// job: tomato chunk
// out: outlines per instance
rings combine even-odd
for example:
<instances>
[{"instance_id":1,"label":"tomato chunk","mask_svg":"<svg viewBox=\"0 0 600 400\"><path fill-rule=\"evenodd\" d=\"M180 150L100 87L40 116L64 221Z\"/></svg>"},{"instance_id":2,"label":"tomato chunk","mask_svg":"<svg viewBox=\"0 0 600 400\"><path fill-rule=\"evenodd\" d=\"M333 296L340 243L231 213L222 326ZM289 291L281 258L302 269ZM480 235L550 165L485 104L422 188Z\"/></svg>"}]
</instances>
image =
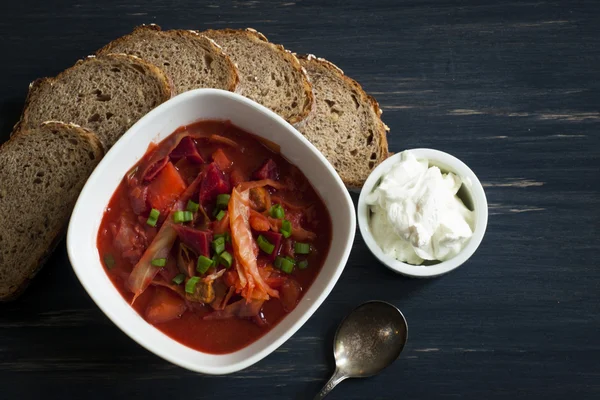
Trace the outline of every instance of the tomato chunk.
<instances>
[{"instance_id":1,"label":"tomato chunk","mask_svg":"<svg viewBox=\"0 0 600 400\"><path fill-rule=\"evenodd\" d=\"M135 185L130 188L128 193L130 202L133 210L136 215L140 215L149 211L147 202L148 186Z\"/></svg>"},{"instance_id":2,"label":"tomato chunk","mask_svg":"<svg viewBox=\"0 0 600 400\"><path fill-rule=\"evenodd\" d=\"M287 278L284 282L281 287L280 292L280 299L284 309L287 312L291 312L295 308L299 301L302 292L302 288L296 280L292 278Z\"/></svg>"},{"instance_id":3,"label":"tomato chunk","mask_svg":"<svg viewBox=\"0 0 600 400\"><path fill-rule=\"evenodd\" d=\"M186 311L186 306L185 301L169 290L161 287L156 287L154 294L146 309L145 314L146 320L150 323L155 324L164 323L180 317Z\"/></svg>"},{"instance_id":4,"label":"tomato chunk","mask_svg":"<svg viewBox=\"0 0 600 400\"><path fill-rule=\"evenodd\" d=\"M129 217L122 215L119 220L118 223L110 225L113 238L113 247L120 252L122 257L134 264L138 262L144 252L147 245L148 244L147 233L142 229Z\"/></svg>"},{"instance_id":5,"label":"tomato chunk","mask_svg":"<svg viewBox=\"0 0 600 400\"><path fill-rule=\"evenodd\" d=\"M162 212L166 211L177 199L186 188L186 184L179 173L170 161L168 162L148 187L148 200L152 208L154 208Z\"/></svg>"}]
</instances>

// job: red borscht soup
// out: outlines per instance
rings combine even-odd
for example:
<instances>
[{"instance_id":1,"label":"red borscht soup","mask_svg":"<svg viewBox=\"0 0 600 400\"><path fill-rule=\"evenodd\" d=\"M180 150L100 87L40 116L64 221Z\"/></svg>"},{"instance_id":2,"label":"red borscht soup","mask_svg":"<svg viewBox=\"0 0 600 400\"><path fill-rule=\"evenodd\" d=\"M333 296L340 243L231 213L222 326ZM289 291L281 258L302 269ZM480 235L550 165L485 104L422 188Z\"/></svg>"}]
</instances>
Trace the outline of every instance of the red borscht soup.
<instances>
[{"instance_id":1,"label":"red borscht soup","mask_svg":"<svg viewBox=\"0 0 600 400\"><path fill-rule=\"evenodd\" d=\"M223 121L202 121L180 128L158 144L152 144L145 155L125 176L108 204L99 229L97 245L106 272L120 293L145 320L172 338L196 350L216 354L230 353L247 346L271 329L288 313L294 309L319 272L327 255L331 240L331 219L324 204L301 171L280 155L274 145Z\"/></svg>"}]
</instances>

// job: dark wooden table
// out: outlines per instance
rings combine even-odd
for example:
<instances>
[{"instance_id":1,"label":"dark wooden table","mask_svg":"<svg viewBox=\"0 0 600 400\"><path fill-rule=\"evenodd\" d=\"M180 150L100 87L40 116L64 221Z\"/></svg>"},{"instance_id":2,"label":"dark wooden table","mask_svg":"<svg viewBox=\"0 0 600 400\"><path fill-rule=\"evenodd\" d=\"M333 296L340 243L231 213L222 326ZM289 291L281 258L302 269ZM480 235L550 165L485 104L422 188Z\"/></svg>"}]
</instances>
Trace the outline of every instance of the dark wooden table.
<instances>
[{"instance_id":1,"label":"dark wooden table","mask_svg":"<svg viewBox=\"0 0 600 400\"><path fill-rule=\"evenodd\" d=\"M166 28L253 27L298 53L310 52L335 62L379 100L384 111L384 120L390 127L390 151L426 146L446 151L465 161L478 175L486 188L490 214L487 236L470 262L442 278L415 281L394 274L375 261L358 233L345 272L327 300L298 333L266 359L242 372L222 377L203 376L178 368L144 350L115 327L91 301L72 272L63 242L22 299L0 307L0 399L216 398L310 399L332 373L332 335L343 315L365 300L380 299L394 303L404 312L410 327L409 342L399 361L375 378L345 382L333 392L330 399L535 399L600 399L600 268L598 264L600 212L600 3L593 1L363 1L171 1L17 0L0 4L0 142L5 140L17 120L30 80L55 74L136 25L154 22Z\"/></svg>"}]
</instances>

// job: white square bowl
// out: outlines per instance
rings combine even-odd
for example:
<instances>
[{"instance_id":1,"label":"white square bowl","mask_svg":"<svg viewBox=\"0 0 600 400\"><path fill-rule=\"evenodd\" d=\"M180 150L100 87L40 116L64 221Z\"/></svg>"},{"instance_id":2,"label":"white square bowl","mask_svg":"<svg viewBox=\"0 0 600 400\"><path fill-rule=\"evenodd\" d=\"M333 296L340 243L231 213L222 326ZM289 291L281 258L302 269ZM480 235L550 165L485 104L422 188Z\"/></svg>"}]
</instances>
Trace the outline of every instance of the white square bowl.
<instances>
[{"instance_id":1,"label":"white square bowl","mask_svg":"<svg viewBox=\"0 0 600 400\"><path fill-rule=\"evenodd\" d=\"M79 280L100 309L123 331L142 346L168 361L190 370L207 374L227 374L243 369L257 362L275 350L295 333L319 307L331 291L345 267L354 238L356 222L353 203L343 183L331 165L319 151L293 127L272 111L240 95L216 89L198 89L181 94L157 107L132 126L105 156L88 180L79 197L71 217L67 237L67 249L72 266ZM172 339L144 320L122 297L108 277L101 263L97 245L97 236L101 220L110 199L128 170L143 156L151 142L159 142L183 125L190 124L202 119L228 120L242 129L280 145L282 155L301 170L324 201L332 220L332 240L330 249L322 269L295 309L257 341L238 351L223 355L207 354L188 347Z\"/></svg>"}]
</instances>

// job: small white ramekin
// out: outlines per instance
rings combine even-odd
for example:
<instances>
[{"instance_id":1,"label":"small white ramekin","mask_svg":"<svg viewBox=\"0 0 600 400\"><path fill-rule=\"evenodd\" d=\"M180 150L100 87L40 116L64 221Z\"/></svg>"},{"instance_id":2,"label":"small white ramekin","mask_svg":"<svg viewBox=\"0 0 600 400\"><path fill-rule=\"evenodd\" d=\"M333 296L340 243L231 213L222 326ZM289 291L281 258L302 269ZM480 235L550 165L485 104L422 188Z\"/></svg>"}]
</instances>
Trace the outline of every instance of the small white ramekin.
<instances>
[{"instance_id":1,"label":"small white ramekin","mask_svg":"<svg viewBox=\"0 0 600 400\"><path fill-rule=\"evenodd\" d=\"M400 160L400 152L390 157L373 170L362 188L359 199L357 212L360 231L363 238L372 253L385 265L392 270L407 276L424 278L439 276L455 269L468 260L475 252L479 246L486 231L488 216L488 206L484 190L478 178L468 166L454 156L441 151L424 148L410 150L417 159L427 159L430 166L437 166L444 172L452 172L461 178L463 182L462 191L466 191L466 197L470 199L472 204L465 204L475 212L474 230L473 235L463 250L452 259L428 266L420 265L414 265L402 262L384 253L374 239L370 227L370 211L366 201L367 195L372 192L382 176L388 172L394 164Z\"/></svg>"}]
</instances>

